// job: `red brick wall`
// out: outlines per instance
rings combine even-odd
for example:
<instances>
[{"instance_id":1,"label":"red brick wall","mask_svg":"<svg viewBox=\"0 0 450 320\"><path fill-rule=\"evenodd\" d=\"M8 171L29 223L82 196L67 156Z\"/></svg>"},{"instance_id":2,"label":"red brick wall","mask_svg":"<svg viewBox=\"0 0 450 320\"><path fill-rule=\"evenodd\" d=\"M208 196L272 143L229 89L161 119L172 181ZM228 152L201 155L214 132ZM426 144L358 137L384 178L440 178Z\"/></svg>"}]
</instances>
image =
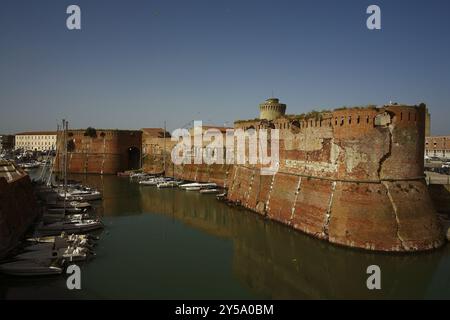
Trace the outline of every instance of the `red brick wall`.
<instances>
[{"instance_id":1,"label":"red brick wall","mask_svg":"<svg viewBox=\"0 0 450 320\"><path fill-rule=\"evenodd\" d=\"M129 147L137 148L141 154L142 142L142 131L112 130L105 130L97 129L97 137L88 137L84 136L85 130L69 130L68 135L68 139L74 141L75 149L68 153L68 173L84 173L115 174L118 172L130 169L130 165L128 153ZM63 150L63 144L61 135L58 135L57 143L59 150ZM61 154L59 152L55 164L56 171L59 171Z\"/></svg>"}]
</instances>

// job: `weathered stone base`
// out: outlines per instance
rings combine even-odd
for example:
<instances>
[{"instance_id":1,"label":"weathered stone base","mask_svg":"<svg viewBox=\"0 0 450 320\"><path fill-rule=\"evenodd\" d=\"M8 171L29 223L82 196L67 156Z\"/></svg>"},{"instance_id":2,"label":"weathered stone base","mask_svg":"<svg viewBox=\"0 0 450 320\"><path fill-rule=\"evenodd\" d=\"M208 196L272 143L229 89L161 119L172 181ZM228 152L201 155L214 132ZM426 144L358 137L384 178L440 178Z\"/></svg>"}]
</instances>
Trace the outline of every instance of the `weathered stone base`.
<instances>
[{"instance_id":1,"label":"weathered stone base","mask_svg":"<svg viewBox=\"0 0 450 320\"><path fill-rule=\"evenodd\" d=\"M280 172L272 176L260 175L259 169L241 166L223 165L193 165L174 166L167 174L170 176L191 181L206 182L213 182L228 188L228 200L266 217L318 238L340 245L377 251L404 252L424 251L437 248L444 244L445 236L441 228L424 180L370 183L362 183L305 177L300 175Z\"/></svg>"},{"instance_id":2,"label":"weathered stone base","mask_svg":"<svg viewBox=\"0 0 450 320\"><path fill-rule=\"evenodd\" d=\"M280 172L273 176L261 176L258 169L235 166L231 172L228 199L251 210L318 238L334 243L346 246L379 251L394 251L401 252L431 250L444 244L444 237L429 196L425 181L413 181L365 183L346 182L304 177Z\"/></svg>"}]
</instances>

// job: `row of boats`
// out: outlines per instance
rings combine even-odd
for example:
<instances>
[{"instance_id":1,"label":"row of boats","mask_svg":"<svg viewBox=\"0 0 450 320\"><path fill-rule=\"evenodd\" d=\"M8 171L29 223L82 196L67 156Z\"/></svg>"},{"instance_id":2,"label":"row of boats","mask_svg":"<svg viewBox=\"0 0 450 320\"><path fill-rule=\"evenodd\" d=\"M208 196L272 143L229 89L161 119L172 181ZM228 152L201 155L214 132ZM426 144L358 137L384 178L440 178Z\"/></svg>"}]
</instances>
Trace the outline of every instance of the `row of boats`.
<instances>
[{"instance_id":1,"label":"row of boats","mask_svg":"<svg viewBox=\"0 0 450 320\"><path fill-rule=\"evenodd\" d=\"M42 212L41 219L35 224L33 234L28 238L4 261L0 265L0 272L10 275L21 276L37 276L61 274L69 264L84 261L91 257L95 256L93 249L98 238L90 233L104 228L103 223L96 217L94 205L89 201L102 200L102 194L97 190L84 186L77 182L72 182L71 184L61 185L46 185L42 184L35 186L36 194L42 205Z\"/></svg>"},{"instance_id":2,"label":"row of boats","mask_svg":"<svg viewBox=\"0 0 450 320\"><path fill-rule=\"evenodd\" d=\"M203 183L193 182L187 183L183 180L173 179L175 178L156 176L148 175L144 173L137 173L130 175L130 180L138 181L139 184L143 186L155 186L158 188L178 188L182 189L186 191L197 191L203 194L216 194L223 193L222 188L215 183Z\"/></svg>"}]
</instances>

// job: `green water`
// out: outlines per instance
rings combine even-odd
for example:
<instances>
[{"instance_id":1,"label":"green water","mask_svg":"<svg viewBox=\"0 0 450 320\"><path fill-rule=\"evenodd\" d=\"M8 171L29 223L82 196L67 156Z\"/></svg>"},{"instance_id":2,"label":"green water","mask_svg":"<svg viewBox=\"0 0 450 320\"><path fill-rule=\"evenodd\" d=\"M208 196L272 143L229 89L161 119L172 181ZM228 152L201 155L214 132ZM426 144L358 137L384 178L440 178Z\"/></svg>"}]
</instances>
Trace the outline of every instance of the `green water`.
<instances>
[{"instance_id":1,"label":"green water","mask_svg":"<svg viewBox=\"0 0 450 320\"><path fill-rule=\"evenodd\" d=\"M97 257L81 265L82 289L71 291L66 288L66 276L32 279L0 276L0 297L8 299L21 298L106 299L110 298L139 299L237 299L270 298L279 299L344 298L365 298L369 299L386 298L450 298L450 246L431 253L411 255L394 255L366 252L339 247L317 240L277 223L265 219L247 210L230 207L216 200L214 196L173 189L160 189L131 183L124 177L87 175L75 178L103 190L104 199L99 205L98 211L106 226L96 249ZM380 266L382 290L372 292L366 288L367 267L374 264Z\"/></svg>"}]
</instances>

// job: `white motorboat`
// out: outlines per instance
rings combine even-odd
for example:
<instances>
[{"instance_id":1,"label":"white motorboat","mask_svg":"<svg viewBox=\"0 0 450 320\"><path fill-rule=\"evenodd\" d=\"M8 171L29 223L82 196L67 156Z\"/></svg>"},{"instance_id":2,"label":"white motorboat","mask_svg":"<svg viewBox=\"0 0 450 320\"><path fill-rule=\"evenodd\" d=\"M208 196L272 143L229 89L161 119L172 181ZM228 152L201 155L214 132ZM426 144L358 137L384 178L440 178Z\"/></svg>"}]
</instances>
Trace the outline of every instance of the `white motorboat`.
<instances>
[{"instance_id":1,"label":"white motorboat","mask_svg":"<svg viewBox=\"0 0 450 320\"><path fill-rule=\"evenodd\" d=\"M57 237L54 242L44 242L40 243L40 242L31 243L28 246L24 247L24 251L28 251L51 250L55 250L64 249L70 247L83 247L91 249L93 246L89 239L85 238L78 238L72 241L67 238L63 238Z\"/></svg>"},{"instance_id":2,"label":"white motorboat","mask_svg":"<svg viewBox=\"0 0 450 320\"><path fill-rule=\"evenodd\" d=\"M157 187L160 188L173 188L178 186L178 183L174 181L169 181L167 182L162 182L157 184Z\"/></svg>"},{"instance_id":3,"label":"white motorboat","mask_svg":"<svg viewBox=\"0 0 450 320\"><path fill-rule=\"evenodd\" d=\"M139 179L141 179L149 177L149 175L145 173L134 173L130 175L130 180Z\"/></svg>"},{"instance_id":4,"label":"white motorboat","mask_svg":"<svg viewBox=\"0 0 450 320\"><path fill-rule=\"evenodd\" d=\"M11 275L20 276L34 276L57 275L62 274L63 270L61 267L53 265L51 262L45 261L44 262L25 260L21 260L23 261L18 261L6 263L0 265L0 272Z\"/></svg>"},{"instance_id":5,"label":"white motorboat","mask_svg":"<svg viewBox=\"0 0 450 320\"><path fill-rule=\"evenodd\" d=\"M51 204L48 204L49 207L53 209L54 208L64 208L64 205L66 208L71 208L86 209L91 207L91 204L87 202L71 201L66 201L65 205L63 201L59 201Z\"/></svg>"},{"instance_id":6,"label":"white motorboat","mask_svg":"<svg viewBox=\"0 0 450 320\"><path fill-rule=\"evenodd\" d=\"M221 191L220 190L215 188L210 188L212 189L201 189L200 192L202 194L217 194Z\"/></svg>"},{"instance_id":7,"label":"white motorboat","mask_svg":"<svg viewBox=\"0 0 450 320\"><path fill-rule=\"evenodd\" d=\"M199 187L185 187L184 189L187 191L199 191L202 189Z\"/></svg>"},{"instance_id":8,"label":"white motorboat","mask_svg":"<svg viewBox=\"0 0 450 320\"><path fill-rule=\"evenodd\" d=\"M53 214L45 213L42 218L43 218L44 223L49 223L63 221L79 221L85 219L89 219L89 214L83 214L85 213L79 214L71 214L67 215L63 213L57 214Z\"/></svg>"},{"instance_id":9,"label":"white motorboat","mask_svg":"<svg viewBox=\"0 0 450 320\"><path fill-rule=\"evenodd\" d=\"M25 252L15 256L14 259L21 260L38 260L59 259L64 259L70 261L82 261L86 259L88 254L88 249L81 247L69 247L55 250L44 249Z\"/></svg>"},{"instance_id":10,"label":"white motorboat","mask_svg":"<svg viewBox=\"0 0 450 320\"><path fill-rule=\"evenodd\" d=\"M60 199L64 199L64 198L69 201L75 200L78 201L90 201L101 200L102 198L102 194L98 191L93 191L75 190L71 190L66 193L62 192L58 194L58 198Z\"/></svg>"},{"instance_id":11,"label":"white motorboat","mask_svg":"<svg viewBox=\"0 0 450 320\"><path fill-rule=\"evenodd\" d=\"M40 164L39 162L35 161L34 162L22 163L18 165L20 167L24 169L32 169L39 168Z\"/></svg>"},{"instance_id":12,"label":"white motorboat","mask_svg":"<svg viewBox=\"0 0 450 320\"><path fill-rule=\"evenodd\" d=\"M148 186L154 186L158 184L158 183L162 183L164 181L160 180L151 179L149 180L143 180L139 181L140 186L141 185Z\"/></svg>"},{"instance_id":13,"label":"white motorboat","mask_svg":"<svg viewBox=\"0 0 450 320\"><path fill-rule=\"evenodd\" d=\"M213 188L217 187L217 184L215 183L190 183L188 184L184 184L180 185L180 188L186 189L189 188L198 188L202 189L209 188Z\"/></svg>"},{"instance_id":14,"label":"white motorboat","mask_svg":"<svg viewBox=\"0 0 450 320\"><path fill-rule=\"evenodd\" d=\"M60 222L46 225L38 228L38 232L39 232L45 235L51 235L58 234L62 232L75 233L83 233L92 231L97 230L103 228L103 224L99 221L95 220L80 220L82 221L66 222Z\"/></svg>"},{"instance_id":15,"label":"white motorboat","mask_svg":"<svg viewBox=\"0 0 450 320\"><path fill-rule=\"evenodd\" d=\"M200 187L201 184L199 183L188 183L186 184L181 184L179 187L183 189L189 188L192 187Z\"/></svg>"},{"instance_id":16,"label":"white motorboat","mask_svg":"<svg viewBox=\"0 0 450 320\"><path fill-rule=\"evenodd\" d=\"M153 186L157 186L158 184L167 182L171 181L171 179L160 177L156 178L154 178L143 180L140 181L139 184L144 185Z\"/></svg>"},{"instance_id":17,"label":"white motorboat","mask_svg":"<svg viewBox=\"0 0 450 320\"><path fill-rule=\"evenodd\" d=\"M60 240L65 240L70 243L70 242L74 242L84 240L88 240L97 237L93 237L87 234L69 234L69 235L62 231L61 235L57 236L53 236L35 237L26 239L26 241L36 243L54 243Z\"/></svg>"}]
</instances>

